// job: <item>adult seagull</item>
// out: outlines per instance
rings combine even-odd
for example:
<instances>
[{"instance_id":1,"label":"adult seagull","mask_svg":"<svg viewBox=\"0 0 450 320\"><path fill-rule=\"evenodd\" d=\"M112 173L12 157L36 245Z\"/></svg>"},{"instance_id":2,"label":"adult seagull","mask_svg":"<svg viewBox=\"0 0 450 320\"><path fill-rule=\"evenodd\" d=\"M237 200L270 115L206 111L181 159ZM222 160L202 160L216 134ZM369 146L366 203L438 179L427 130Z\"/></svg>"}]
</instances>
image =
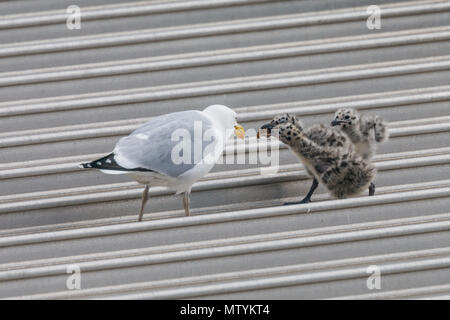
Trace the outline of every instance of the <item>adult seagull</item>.
<instances>
[{"instance_id":1,"label":"adult seagull","mask_svg":"<svg viewBox=\"0 0 450 320\"><path fill-rule=\"evenodd\" d=\"M212 105L201 111L192 110L172 113L153 118L127 136L120 139L111 153L104 157L88 163L81 164L81 168L93 168L98 169L107 174L128 174L139 183L145 185L138 221L142 221L143 211L148 198L148 193L151 186L161 186L176 190L176 194L184 193L183 203L186 216L190 216L190 194L192 185L207 174L213 167L220 157L227 142L234 135L243 140L245 136L244 128L237 123L236 114L232 109L222 105Z\"/></svg>"}]
</instances>

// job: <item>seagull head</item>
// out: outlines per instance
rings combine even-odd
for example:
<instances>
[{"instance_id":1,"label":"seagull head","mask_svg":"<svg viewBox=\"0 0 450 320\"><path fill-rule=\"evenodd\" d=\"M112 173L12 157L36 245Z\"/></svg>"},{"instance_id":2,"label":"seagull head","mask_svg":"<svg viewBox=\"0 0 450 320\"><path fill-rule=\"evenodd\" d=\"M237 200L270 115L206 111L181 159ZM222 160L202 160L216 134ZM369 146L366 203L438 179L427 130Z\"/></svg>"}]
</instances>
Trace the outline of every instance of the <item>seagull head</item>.
<instances>
[{"instance_id":1,"label":"seagull head","mask_svg":"<svg viewBox=\"0 0 450 320\"><path fill-rule=\"evenodd\" d=\"M230 138L233 133L240 139L245 139L245 131L243 127L237 123L237 115L235 111L228 107L223 105L211 105L204 109L203 113L204 112L210 116L218 125L220 125L227 134L227 138Z\"/></svg>"},{"instance_id":2,"label":"seagull head","mask_svg":"<svg viewBox=\"0 0 450 320\"><path fill-rule=\"evenodd\" d=\"M339 126L342 130L346 131L354 129L358 126L360 121L360 117L359 113L355 110L350 108L343 108L336 111L334 120L331 123L332 126Z\"/></svg>"}]
</instances>

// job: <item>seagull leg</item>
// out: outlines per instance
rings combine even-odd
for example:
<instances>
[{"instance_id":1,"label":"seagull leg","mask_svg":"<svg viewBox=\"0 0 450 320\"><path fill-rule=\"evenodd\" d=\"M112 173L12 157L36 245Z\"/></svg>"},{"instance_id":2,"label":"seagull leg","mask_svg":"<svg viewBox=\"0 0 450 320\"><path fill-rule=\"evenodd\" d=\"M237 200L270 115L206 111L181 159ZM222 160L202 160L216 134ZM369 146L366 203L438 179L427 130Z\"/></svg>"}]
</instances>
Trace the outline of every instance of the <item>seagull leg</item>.
<instances>
[{"instance_id":1,"label":"seagull leg","mask_svg":"<svg viewBox=\"0 0 450 320\"><path fill-rule=\"evenodd\" d=\"M185 211L186 216L190 216L190 190L184 193L183 203Z\"/></svg>"},{"instance_id":2,"label":"seagull leg","mask_svg":"<svg viewBox=\"0 0 450 320\"><path fill-rule=\"evenodd\" d=\"M319 184L318 180L315 177L308 193L304 199L298 202L288 202L283 205L286 205L303 204L311 202L311 197L318 186Z\"/></svg>"},{"instance_id":3,"label":"seagull leg","mask_svg":"<svg viewBox=\"0 0 450 320\"><path fill-rule=\"evenodd\" d=\"M143 190L142 202L140 211L138 221L142 221L144 208L146 203L148 199L149 185L146 185L144 191Z\"/></svg>"},{"instance_id":4,"label":"seagull leg","mask_svg":"<svg viewBox=\"0 0 450 320\"><path fill-rule=\"evenodd\" d=\"M375 184L372 182L369 186L369 196L374 196L375 192Z\"/></svg>"}]
</instances>

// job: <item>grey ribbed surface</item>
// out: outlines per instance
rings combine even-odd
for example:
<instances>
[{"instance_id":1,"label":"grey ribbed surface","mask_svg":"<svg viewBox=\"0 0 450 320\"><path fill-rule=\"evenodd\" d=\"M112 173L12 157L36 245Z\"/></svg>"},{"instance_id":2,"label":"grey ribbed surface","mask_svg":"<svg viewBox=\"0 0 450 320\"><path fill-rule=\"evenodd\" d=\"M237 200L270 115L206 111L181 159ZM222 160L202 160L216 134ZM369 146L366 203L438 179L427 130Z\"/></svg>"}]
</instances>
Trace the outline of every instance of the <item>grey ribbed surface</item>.
<instances>
[{"instance_id":1,"label":"grey ribbed surface","mask_svg":"<svg viewBox=\"0 0 450 320\"><path fill-rule=\"evenodd\" d=\"M314 0L295 1L231 0L150 1L130 2L110 0L77 1L82 10L82 30L67 30L65 11L72 1L35 0L0 2L0 298L120 298L133 299L166 298L271 299L334 298L357 299L449 299L450 287L450 1ZM245 129L255 128L282 111L297 114L306 125L329 122L337 107L350 106L368 113L377 113L389 121L390 141L382 145L374 161L378 169L376 196L332 201L321 186L310 205L282 206L283 201L296 199L308 192L310 181L303 167L285 147L280 145L280 172L273 176L262 175L256 165L219 165L192 189L192 217L184 217L180 199L164 188L152 188L143 223L136 222L142 187L122 176L109 176L93 171L81 171L76 165L110 151L117 140L153 116L188 109L201 109L214 102L235 108ZM67 265L80 266L82 291L66 290ZM366 29L367 5L381 6L382 30ZM368 290L366 268L372 264L381 267L381 290ZM251 138L247 147L238 147L237 153L254 153L258 144Z\"/></svg>"}]
</instances>

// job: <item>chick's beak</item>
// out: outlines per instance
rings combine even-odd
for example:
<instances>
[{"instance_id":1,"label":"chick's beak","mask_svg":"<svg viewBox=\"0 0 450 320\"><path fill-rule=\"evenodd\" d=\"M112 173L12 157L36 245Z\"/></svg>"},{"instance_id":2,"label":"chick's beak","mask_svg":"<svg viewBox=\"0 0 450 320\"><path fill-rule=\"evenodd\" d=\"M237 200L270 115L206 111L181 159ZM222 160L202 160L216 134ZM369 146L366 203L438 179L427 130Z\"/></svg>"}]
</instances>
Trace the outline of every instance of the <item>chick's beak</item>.
<instances>
[{"instance_id":1,"label":"chick's beak","mask_svg":"<svg viewBox=\"0 0 450 320\"><path fill-rule=\"evenodd\" d=\"M338 120L334 120L331 122L331 126L336 126L342 124L340 123L345 123L345 121Z\"/></svg>"},{"instance_id":2,"label":"chick's beak","mask_svg":"<svg viewBox=\"0 0 450 320\"><path fill-rule=\"evenodd\" d=\"M260 137L260 132L263 133L264 136L269 137L271 136L271 130L272 130L274 126L271 124L269 123L262 126L261 127L258 131L257 134L257 139L261 138Z\"/></svg>"},{"instance_id":3,"label":"chick's beak","mask_svg":"<svg viewBox=\"0 0 450 320\"><path fill-rule=\"evenodd\" d=\"M240 139L245 139L245 130L241 125L237 124L234 127L235 131L234 131L236 136Z\"/></svg>"}]
</instances>

